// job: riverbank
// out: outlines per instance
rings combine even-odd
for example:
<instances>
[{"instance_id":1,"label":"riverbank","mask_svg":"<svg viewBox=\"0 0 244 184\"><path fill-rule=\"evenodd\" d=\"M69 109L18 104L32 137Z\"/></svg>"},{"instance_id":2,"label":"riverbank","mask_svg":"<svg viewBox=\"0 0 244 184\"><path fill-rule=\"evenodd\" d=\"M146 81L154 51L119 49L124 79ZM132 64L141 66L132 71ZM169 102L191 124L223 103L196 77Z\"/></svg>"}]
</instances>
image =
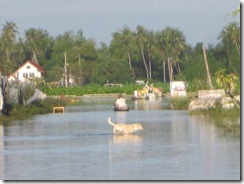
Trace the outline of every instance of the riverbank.
<instances>
[{"instance_id":1,"label":"riverbank","mask_svg":"<svg viewBox=\"0 0 244 184\"><path fill-rule=\"evenodd\" d=\"M0 115L0 124L6 122L17 120L29 119L30 118L34 116L34 115L51 113L53 111L53 107L58 106L65 106L67 105L67 101L62 99L48 98L47 96L47 98L43 100L39 100L35 101L29 105L11 104L5 104L5 108Z\"/></svg>"}]
</instances>

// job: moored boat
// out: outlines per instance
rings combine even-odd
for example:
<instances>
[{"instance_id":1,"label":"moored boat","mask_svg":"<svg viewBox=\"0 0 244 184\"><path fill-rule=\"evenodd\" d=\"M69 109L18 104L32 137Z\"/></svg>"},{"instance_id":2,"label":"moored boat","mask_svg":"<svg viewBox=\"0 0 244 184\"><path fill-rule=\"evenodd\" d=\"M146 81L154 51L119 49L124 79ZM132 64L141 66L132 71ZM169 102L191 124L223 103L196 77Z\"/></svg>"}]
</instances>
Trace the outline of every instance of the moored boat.
<instances>
[{"instance_id":1,"label":"moored boat","mask_svg":"<svg viewBox=\"0 0 244 184\"><path fill-rule=\"evenodd\" d=\"M153 85L152 83L149 87L147 84L149 83L147 82L144 87L140 90L135 90L133 95L132 98L133 99L145 99L149 100L159 98L157 97L162 97L162 90L159 89L153 86Z\"/></svg>"},{"instance_id":2,"label":"moored boat","mask_svg":"<svg viewBox=\"0 0 244 184\"><path fill-rule=\"evenodd\" d=\"M123 107L121 108L117 107L113 107L113 110L116 111L129 111L129 107Z\"/></svg>"}]
</instances>

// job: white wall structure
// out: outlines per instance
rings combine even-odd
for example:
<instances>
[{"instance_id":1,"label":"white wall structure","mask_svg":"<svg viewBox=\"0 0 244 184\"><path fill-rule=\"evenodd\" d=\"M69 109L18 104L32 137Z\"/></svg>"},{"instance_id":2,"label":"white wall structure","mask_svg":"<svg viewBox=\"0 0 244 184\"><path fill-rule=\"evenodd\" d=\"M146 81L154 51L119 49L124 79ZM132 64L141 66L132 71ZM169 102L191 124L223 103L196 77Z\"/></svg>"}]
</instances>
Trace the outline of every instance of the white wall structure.
<instances>
[{"instance_id":1,"label":"white wall structure","mask_svg":"<svg viewBox=\"0 0 244 184\"><path fill-rule=\"evenodd\" d=\"M34 78L41 78L43 73L44 73L44 69L38 64L32 61L27 61L17 69L14 73L10 75L8 81L18 80L22 82L26 82L24 81Z\"/></svg>"},{"instance_id":2,"label":"white wall structure","mask_svg":"<svg viewBox=\"0 0 244 184\"><path fill-rule=\"evenodd\" d=\"M174 81L170 82L170 96L173 97L185 97L186 95L186 83L183 81Z\"/></svg>"}]
</instances>

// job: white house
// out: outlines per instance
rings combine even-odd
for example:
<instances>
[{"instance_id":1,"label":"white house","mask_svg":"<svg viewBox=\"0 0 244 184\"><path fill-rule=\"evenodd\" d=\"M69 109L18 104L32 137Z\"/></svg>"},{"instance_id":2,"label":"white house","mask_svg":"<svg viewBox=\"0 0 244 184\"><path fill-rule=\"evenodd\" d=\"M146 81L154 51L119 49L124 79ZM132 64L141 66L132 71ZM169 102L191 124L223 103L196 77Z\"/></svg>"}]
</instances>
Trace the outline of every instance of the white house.
<instances>
[{"instance_id":1,"label":"white house","mask_svg":"<svg viewBox=\"0 0 244 184\"><path fill-rule=\"evenodd\" d=\"M38 64L32 61L27 61L19 67L16 71L9 76L8 80L11 81L18 80L22 82L26 82L24 81L34 78L41 78L43 73L44 73L44 69Z\"/></svg>"}]
</instances>

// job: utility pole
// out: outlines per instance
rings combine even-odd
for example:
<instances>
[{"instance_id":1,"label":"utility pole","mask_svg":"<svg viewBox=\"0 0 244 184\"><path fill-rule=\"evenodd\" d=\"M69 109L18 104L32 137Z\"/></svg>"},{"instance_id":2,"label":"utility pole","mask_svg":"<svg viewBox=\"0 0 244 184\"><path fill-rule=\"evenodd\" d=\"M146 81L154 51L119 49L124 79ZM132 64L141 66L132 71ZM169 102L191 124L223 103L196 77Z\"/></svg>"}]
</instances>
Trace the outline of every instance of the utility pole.
<instances>
[{"instance_id":1,"label":"utility pole","mask_svg":"<svg viewBox=\"0 0 244 184\"><path fill-rule=\"evenodd\" d=\"M84 83L82 81L82 77L81 64L81 60L80 62L81 58L79 53L78 55L79 59L79 64L80 78L80 85Z\"/></svg>"},{"instance_id":2,"label":"utility pole","mask_svg":"<svg viewBox=\"0 0 244 184\"><path fill-rule=\"evenodd\" d=\"M67 66L66 55L66 51L64 54L65 59L64 72L65 83L65 87L69 86L68 85L67 72Z\"/></svg>"},{"instance_id":3,"label":"utility pole","mask_svg":"<svg viewBox=\"0 0 244 184\"><path fill-rule=\"evenodd\" d=\"M207 77L207 81L209 85L210 89L214 89L212 83L209 71L208 63L207 58L206 51L203 43L202 48L203 46L203 52L205 65L206 69Z\"/></svg>"}]
</instances>

